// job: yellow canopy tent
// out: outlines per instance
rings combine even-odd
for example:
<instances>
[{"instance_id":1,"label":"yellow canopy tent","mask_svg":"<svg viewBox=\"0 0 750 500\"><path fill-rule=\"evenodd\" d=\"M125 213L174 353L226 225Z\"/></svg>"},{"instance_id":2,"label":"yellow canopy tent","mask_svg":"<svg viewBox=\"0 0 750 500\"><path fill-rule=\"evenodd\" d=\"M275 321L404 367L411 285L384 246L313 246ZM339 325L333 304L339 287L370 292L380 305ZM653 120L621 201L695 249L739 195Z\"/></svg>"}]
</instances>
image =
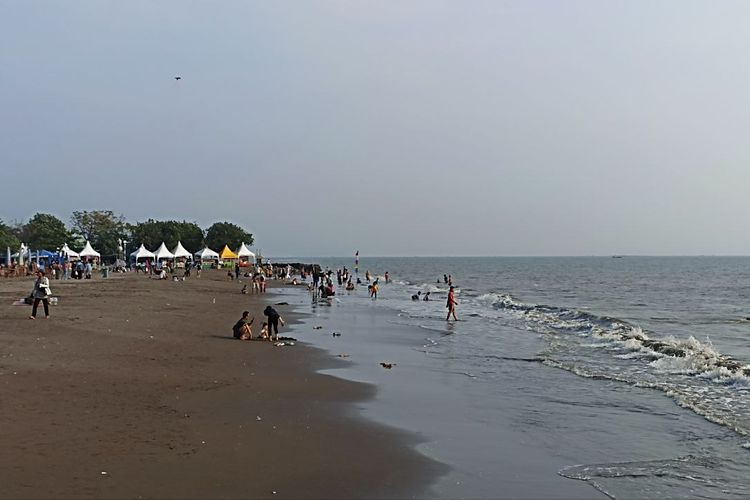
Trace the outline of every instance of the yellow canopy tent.
<instances>
[{"instance_id":1,"label":"yellow canopy tent","mask_svg":"<svg viewBox=\"0 0 750 500\"><path fill-rule=\"evenodd\" d=\"M238 259L238 255L231 250L228 246L229 245L225 245L225 247L221 250L219 254L221 259L223 260L232 259Z\"/></svg>"}]
</instances>

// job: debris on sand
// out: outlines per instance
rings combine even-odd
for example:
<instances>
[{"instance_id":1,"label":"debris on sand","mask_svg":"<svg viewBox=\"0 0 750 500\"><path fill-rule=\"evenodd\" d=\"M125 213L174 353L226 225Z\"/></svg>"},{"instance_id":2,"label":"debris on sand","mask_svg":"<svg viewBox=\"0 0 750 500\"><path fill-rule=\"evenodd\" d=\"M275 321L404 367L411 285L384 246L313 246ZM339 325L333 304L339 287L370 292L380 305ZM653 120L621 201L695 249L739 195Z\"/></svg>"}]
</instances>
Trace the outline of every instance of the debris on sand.
<instances>
[{"instance_id":1,"label":"debris on sand","mask_svg":"<svg viewBox=\"0 0 750 500\"><path fill-rule=\"evenodd\" d=\"M390 369L397 364L394 363L391 363L381 362L380 364L383 368L388 369Z\"/></svg>"}]
</instances>

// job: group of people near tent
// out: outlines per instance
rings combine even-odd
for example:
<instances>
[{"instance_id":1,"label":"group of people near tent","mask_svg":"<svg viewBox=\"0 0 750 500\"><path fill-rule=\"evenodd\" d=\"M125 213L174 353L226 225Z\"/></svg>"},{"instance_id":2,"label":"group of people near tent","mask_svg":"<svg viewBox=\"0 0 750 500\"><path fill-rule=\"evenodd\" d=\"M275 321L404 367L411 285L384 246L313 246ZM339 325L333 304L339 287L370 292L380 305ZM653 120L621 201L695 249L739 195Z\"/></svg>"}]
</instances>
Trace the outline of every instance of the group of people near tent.
<instances>
[{"instance_id":1,"label":"group of people near tent","mask_svg":"<svg viewBox=\"0 0 750 500\"><path fill-rule=\"evenodd\" d=\"M203 262L213 262L217 263L227 261L232 261L239 262L243 260L249 262L255 263L256 260L255 255L243 242L235 253L226 245L219 254L206 246L202 249L192 254L184 248L179 240L176 246L171 252L166 246L164 242L153 252L149 251L143 244L136 250L130 254L130 258L137 263L142 259L154 261L157 264L164 260L171 260L185 262L189 260Z\"/></svg>"},{"instance_id":2,"label":"group of people near tent","mask_svg":"<svg viewBox=\"0 0 750 500\"><path fill-rule=\"evenodd\" d=\"M5 255L0 259L3 263L0 267L0 276L7 277L24 276L30 273L35 273L39 270L46 270L49 275L57 279L65 279L69 277L76 277L77 271L83 268L89 269L96 265L101 259L101 254L94 249L87 240L83 248L80 252L73 251L67 243L55 251L44 249L38 249L32 250L23 243L17 253L12 253L10 247L6 249Z\"/></svg>"}]
</instances>

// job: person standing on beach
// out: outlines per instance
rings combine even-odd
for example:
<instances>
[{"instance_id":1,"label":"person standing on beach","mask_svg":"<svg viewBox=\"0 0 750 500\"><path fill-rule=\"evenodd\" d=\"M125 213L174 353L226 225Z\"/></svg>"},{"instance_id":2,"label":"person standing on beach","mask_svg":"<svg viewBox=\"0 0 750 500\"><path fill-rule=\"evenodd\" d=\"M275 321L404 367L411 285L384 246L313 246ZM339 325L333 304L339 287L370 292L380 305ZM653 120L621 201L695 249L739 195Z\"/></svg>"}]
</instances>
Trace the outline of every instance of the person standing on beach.
<instances>
[{"instance_id":1,"label":"person standing on beach","mask_svg":"<svg viewBox=\"0 0 750 500\"><path fill-rule=\"evenodd\" d=\"M263 313L268 317L268 331L269 337L273 340L278 340L278 324L280 321L282 326L285 326L284 320L280 315L274 308L269 305L265 309Z\"/></svg>"},{"instance_id":2,"label":"person standing on beach","mask_svg":"<svg viewBox=\"0 0 750 500\"><path fill-rule=\"evenodd\" d=\"M32 313L29 319L34 320L36 317L38 305L42 300L45 313L45 318L49 319L49 302L48 298L51 294L49 284L49 280L45 275L45 271L40 270L36 272L37 278L32 292L33 300L33 304Z\"/></svg>"},{"instance_id":3,"label":"person standing on beach","mask_svg":"<svg viewBox=\"0 0 750 500\"><path fill-rule=\"evenodd\" d=\"M455 321L459 321L456 316L455 308L457 304L455 297L454 291L454 287L450 286L449 292L446 305L448 309L448 313L445 321L449 321L451 314L452 314Z\"/></svg>"}]
</instances>

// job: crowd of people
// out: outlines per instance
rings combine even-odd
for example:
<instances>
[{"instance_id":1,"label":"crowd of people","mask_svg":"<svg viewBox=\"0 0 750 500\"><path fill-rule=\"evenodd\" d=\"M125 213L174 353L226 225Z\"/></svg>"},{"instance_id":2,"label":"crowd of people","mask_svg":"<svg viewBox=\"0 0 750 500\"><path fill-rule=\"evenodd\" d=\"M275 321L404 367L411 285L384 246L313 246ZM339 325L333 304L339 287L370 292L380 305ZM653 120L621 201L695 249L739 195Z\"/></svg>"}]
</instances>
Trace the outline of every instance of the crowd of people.
<instances>
[{"instance_id":1,"label":"crowd of people","mask_svg":"<svg viewBox=\"0 0 750 500\"><path fill-rule=\"evenodd\" d=\"M320 272L312 271L312 281L308 287L315 299L320 298L326 299L335 296L335 290L332 277L334 273L330 269ZM444 274L442 279L443 283L448 285L449 289L446 305L448 313L445 321L450 321L451 316L457 322L456 307L458 303L455 294L452 275ZM357 288L352 280L356 280L356 285L365 285L357 275L352 276L347 268L343 267L335 272L339 287L345 284L345 291L353 291ZM365 273L369 297L374 300L378 298L379 286L379 277L375 277L368 268ZM430 291L424 292L419 291L410 297L414 300L430 301ZM390 274L387 270L383 276L386 285L391 282ZM439 277L437 283L442 282Z\"/></svg>"}]
</instances>

